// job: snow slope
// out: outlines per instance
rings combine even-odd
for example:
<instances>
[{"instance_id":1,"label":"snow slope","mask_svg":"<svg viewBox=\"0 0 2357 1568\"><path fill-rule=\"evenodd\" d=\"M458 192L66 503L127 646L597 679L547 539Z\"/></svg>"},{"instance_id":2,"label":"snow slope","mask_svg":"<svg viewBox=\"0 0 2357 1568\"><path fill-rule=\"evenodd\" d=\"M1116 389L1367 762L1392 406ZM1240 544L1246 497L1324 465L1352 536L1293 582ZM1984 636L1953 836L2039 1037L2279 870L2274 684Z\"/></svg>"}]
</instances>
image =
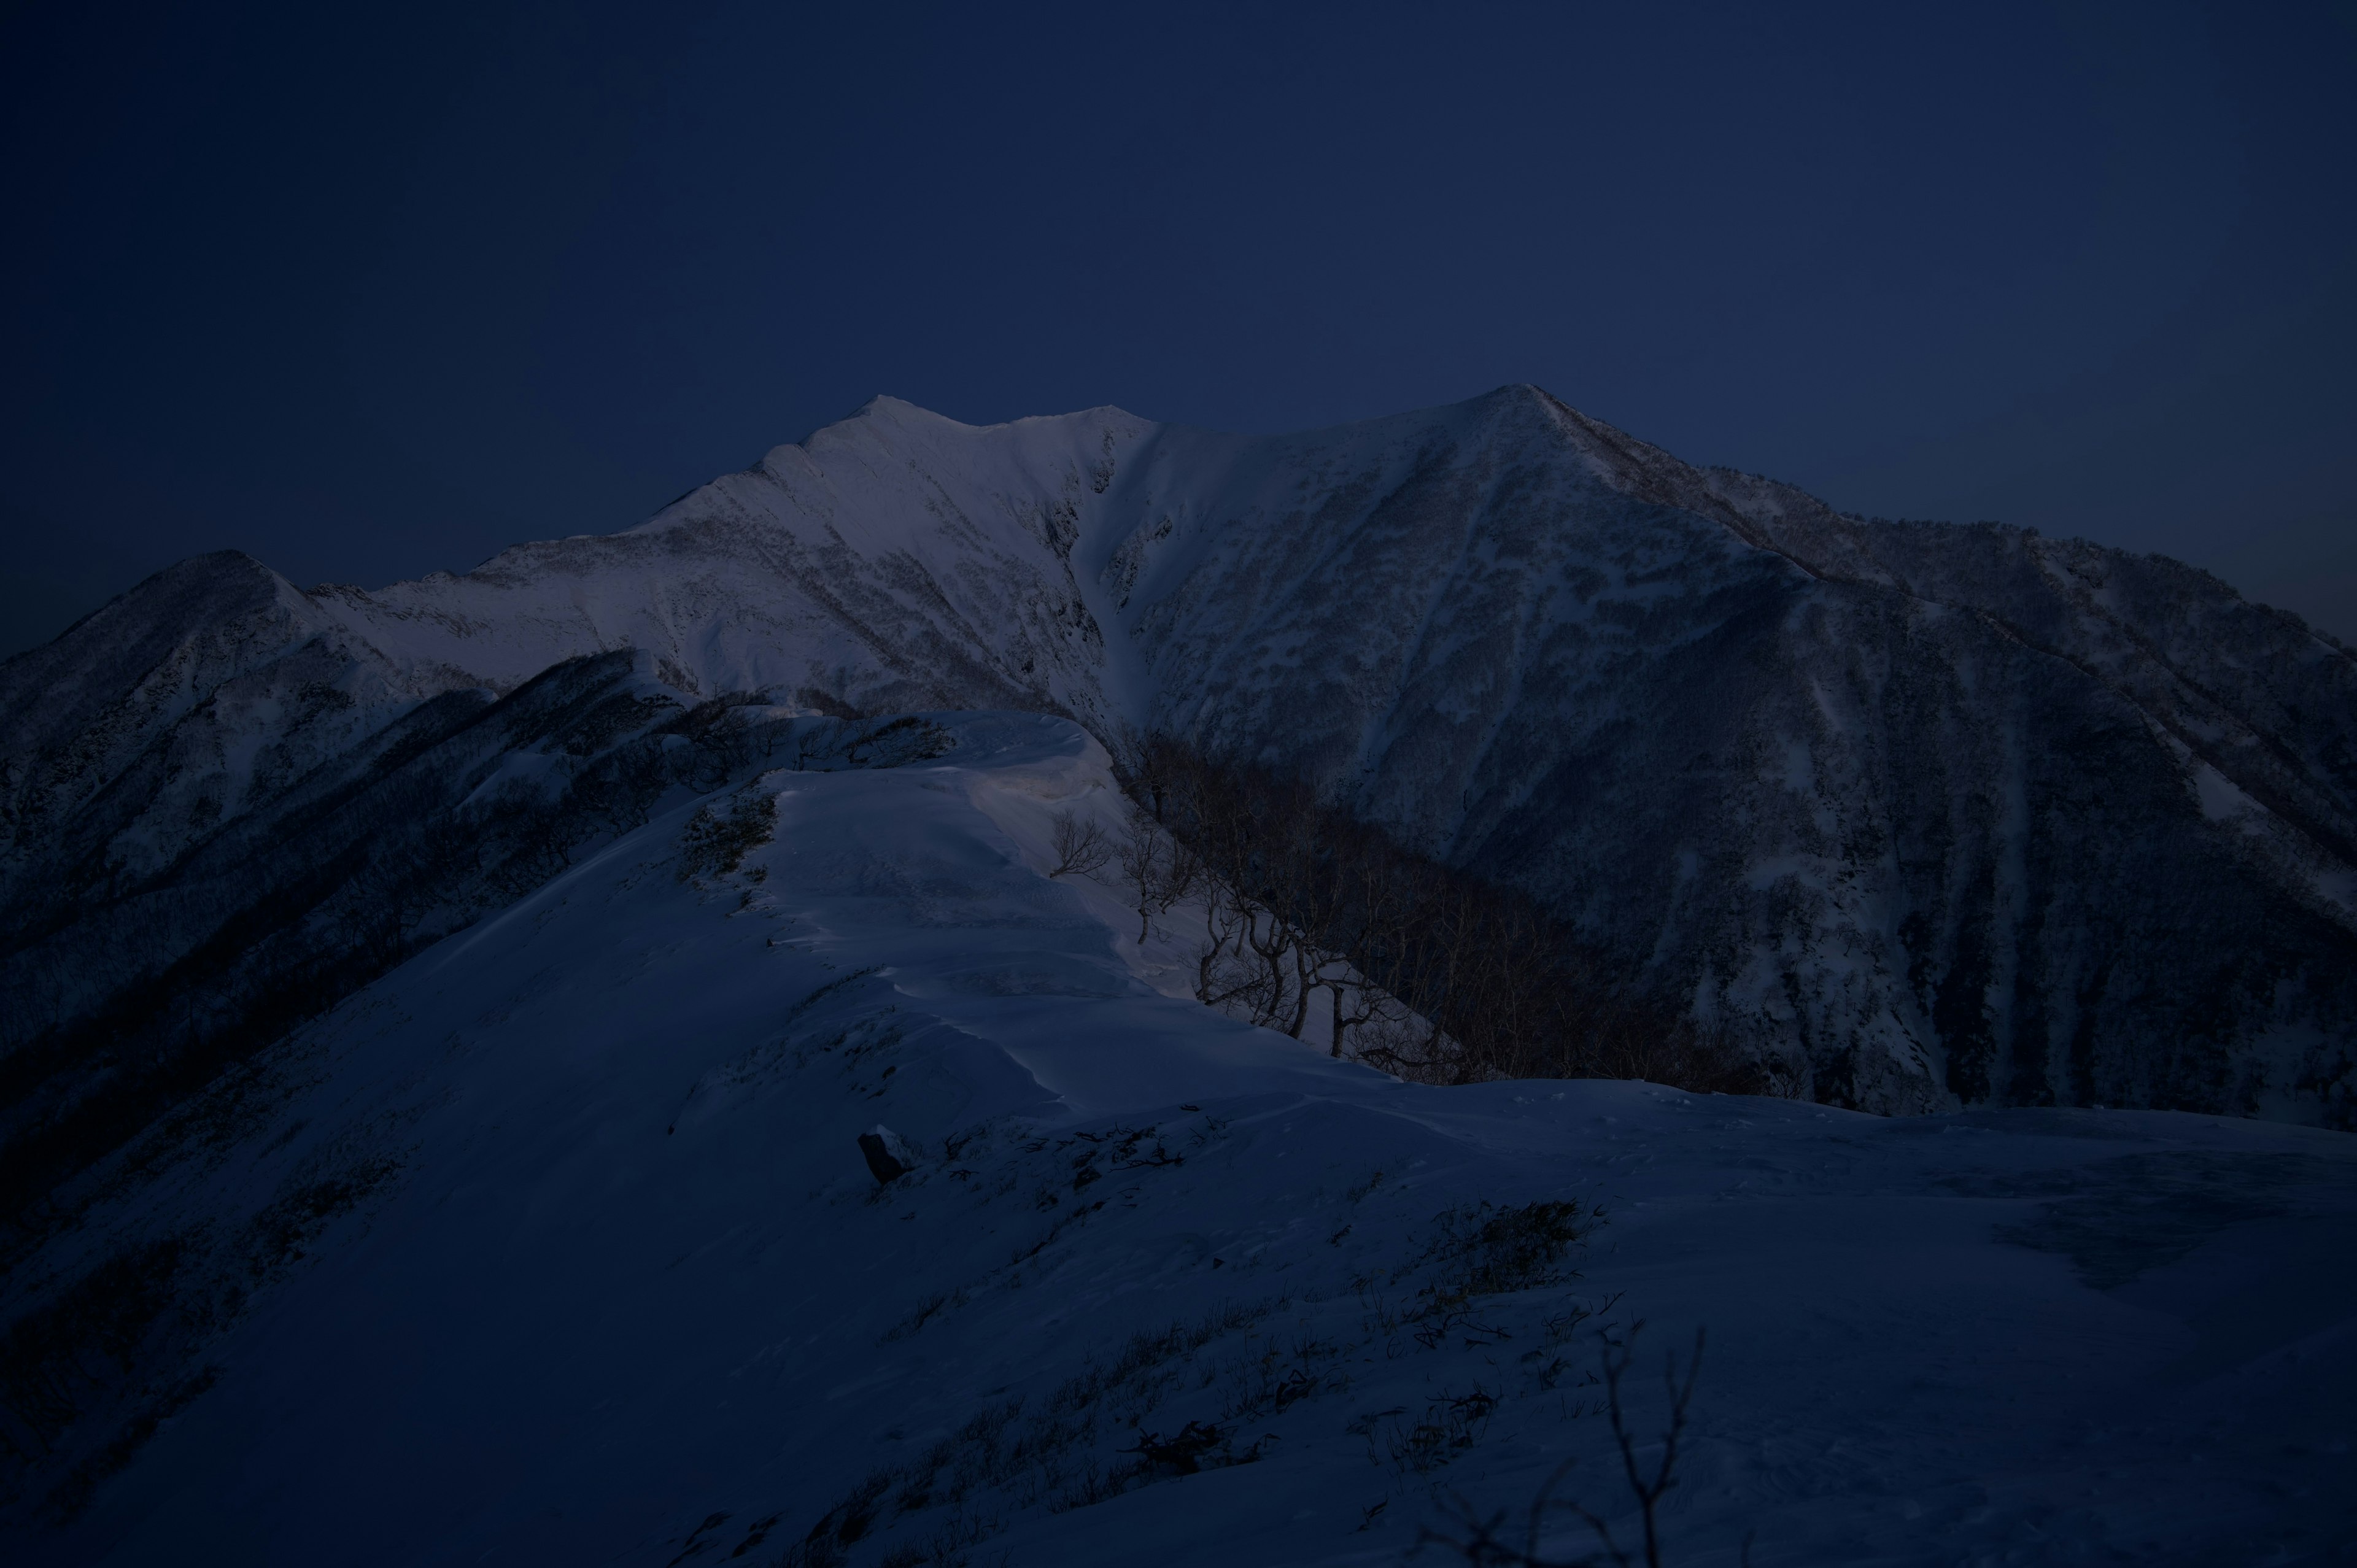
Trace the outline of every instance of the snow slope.
<instances>
[{"instance_id":1,"label":"snow slope","mask_svg":"<svg viewBox=\"0 0 2357 1568\"><path fill-rule=\"evenodd\" d=\"M2011 1109L1890 1120L1796 1102L1696 1097L1631 1082L1408 1087L1160 993L1107 897L1045 876L1048 813L1112 806L1103 750L1068 721L1007 714L930 716L954 747L884 769L769 773L705 796L674 789L650 820L506 910L416 956L258 1060L208 1138L152 1135L88 1179L85 1218L18 1277L52 1276L199 1228L270 1239L238 1311L149 1384L179 1402L62 1531L13 1509L14 1563L810 1563L814 1529L850 1563L1363 1564L1397 1562L1457 1491L1481 1508L1520 1507L1566 1457L1571 1494L1630 1528L1591 1373L1602 1334L1640 1335L1631 1412L1648 1431L1662 1416L1653 1358L1709 1328L1689 1461L1667 1512L1672 1563L1792 1563L2345 1561L2357 1530L2348 1457L2357 1384L2357 1146L2346 1133L2179 1113ZM1492 1271L1467 1300L1465 1236L1534 1201L1602 1209L1559 1266ZM775 799L775 835L733 871L686 876L699 811ZM879 1190L853 1140L881 1122L923 1151L915 1174ZM1196 1466L1140 1464L1193 1430Z\"/></svg>"},{"instance_id":2,"label":"snow slope","mask_svg":"<svg viewBox=\"0 0 2357 1568\"><path fill-rule=\"evenodd\" d=\"M683 498L636 530L518 546L463 576L304 594L242 557L185 563L0 671L0 901L27 914L0 925L1 1050L111 1005L59 989L91 955L65 912L174 889L181 858L438 700L512 693L562 660L628 650L682 703L755 692L814 711L1012 708L1073 715L1103 735L1157 725L1313 773L1363 811L1462 865L1535 892L1640 978L1756 1048L1814 1099L1886 1112L1973 1104L2138 1104L2347 1124L2357 1063L2357 660L2300 625L2179 564L1997 528L1865 522L1766 479L1688 466L1522 386L1452 406L1300 435L1251 439L1153 424L1111 409L973 429L889 399ZM221 928L193 920L160 932L159 963L196 951Z\"/></svg>"}]
</instances>

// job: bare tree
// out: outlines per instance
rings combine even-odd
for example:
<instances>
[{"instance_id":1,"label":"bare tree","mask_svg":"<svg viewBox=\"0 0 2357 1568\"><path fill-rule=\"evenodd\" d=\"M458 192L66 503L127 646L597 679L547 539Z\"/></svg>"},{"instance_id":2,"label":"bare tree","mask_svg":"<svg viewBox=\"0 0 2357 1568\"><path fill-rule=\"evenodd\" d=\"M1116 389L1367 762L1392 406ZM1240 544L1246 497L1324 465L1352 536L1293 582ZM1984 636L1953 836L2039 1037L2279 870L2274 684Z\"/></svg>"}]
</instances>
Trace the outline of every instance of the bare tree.
<instances>
[{"instance_id":1,"label":"bare tree","mask_svg":"<svg viewBox=\"0 0 2357 1568\"><path fill-rule=\"evenodd\" d=\"M1501 1077L1631 1077L1700 1090L1761 1093L1772 1087L1763 1072L1630 974L1622 974L1525 893L1488 883L1408 847L1298 779L1255 766L1221 761L1175 737L1123 733L1115 745L1125 786L1176 843L1200 858L1208 933L1198 961L1198 998L1299 1038L1322 990L1331 1049L1423 1082L1463 1083ZM1141 930L1150 932L1151 914L1141 895Z\"/></svg>"},{"instance_id":2,"label":"bare tree","mask_svg":"<svg viewBox=\"0 0 2357 1568\"><path fill-rule=\"evenodd\" d=\"M1071 811L1061 811L1054 814L1051 844L1058 860L1049 875L1051 878L1071 875L1088 875L1103 867L1113 858L1114 847L1102 827L1095 821L1079 819Z\"/></svg>"},{"instance_id":3,"label":"bare tree","mask_svg":"<svg viewBox=\"0 0 2357 1568\"><path fill-rule=\"evenodd\" d=\"M1198 954L1198 1000L1223 1010L1241 1006L1254 1023L1265 1025L1274 1017L1282 999L1272 993L1270 971L1255 953L1252 937L1273 916L1237 884L1228 879L1213 879L1208 884L1207 941Z\"/></svg>"},{"instance_id":4,"label":"bare tree","mask_svg":"<svg viewBox=\"0 0 2357 1568\"><path fill-rule=\"evenodd\" d=\"M1184 754L1165 736L1146 735L1126 720L1117 721L1104 740L1115 771L1128 794L1159 823L1165 819L1166 799L1178 780L1178 767Z\"/></svg>"},{"instance_id":5,"label":"bare tree","mask_svg":"<svg viewBox=\"0 0 2357 1568\"><path fill-rule=\"evenodd\" d=\"M1193 891L1202 873L1201 860L1190 848L1162 830L1146 811L1134 811L1114 857L1140 918L1140 945L1149 939L1153 916L1168 912Z\"/></svg>"}]
</instances>

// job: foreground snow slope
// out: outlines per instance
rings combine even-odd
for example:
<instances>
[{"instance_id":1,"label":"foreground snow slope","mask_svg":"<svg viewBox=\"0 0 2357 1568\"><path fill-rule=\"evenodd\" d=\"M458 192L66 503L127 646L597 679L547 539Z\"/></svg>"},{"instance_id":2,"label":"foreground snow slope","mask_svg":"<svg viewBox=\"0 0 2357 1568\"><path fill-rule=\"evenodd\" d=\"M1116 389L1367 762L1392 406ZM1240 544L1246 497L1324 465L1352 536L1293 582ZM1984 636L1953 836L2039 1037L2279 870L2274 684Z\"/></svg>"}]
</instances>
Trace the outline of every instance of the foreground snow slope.
<instances>
[{"instance_id":1,"label":"foreground snow slope","mask_svg":"<svg viewBox=\"0 0 2357 1568\"><path fill-rule=\"evenodd\" d=\"M1047 812L1110 803L1102 751L1063 720L943 715L955 749L888 771L766 775L777 831L736 873L682 881L687 799L500 915L442 942L296 1035L238 1090L260 1119L94 1207L49 1262L315 1202L242 1321L196 1357L211 1373L61 1534L16 1511L11 1561L419 1563L764 1562L1286 1564L1397 1562L1448 1492L1516 1508L1567 1457L1574 1496L1629 1524L1594 1385L1598 1337L1645 1321L1631 1409L1649 1429L1661 1415L1654 1357L1709 1328L1692 1457L1668 1512L1673 1563L1780 1563L2343 1561L2357 1527L2348 1479L2357 1381L2357 1148L2347 1134L2178 1113L2017 1110L1889 1120L1793 1102L1691 1096L1631 1082L1406 1087L1155 992L1097 897L1042 875ZM1600 1208L1561 1266L1490 1267L1467 1300L1468 1235L1536 1201ZM916 1174L879 1192L853 1141L880 1121L923 1151Z\"/></svg>"},{"instance_id":2,"label":"foreground snow slope","mask_svg":"<svg viewBox=\"0 0 2357 1568\"><path fill-rule=\"evenodd\" d=\"M1003 706L1072 715L1097 730L1157 725L1312 773L1361 810L1457 862L1537 894L1638 976L1756 1048L1814 1099L1886 1112L1977 1103L2154 1105L2347 1124L2357 1071L2357 660L2327 639L2179 564L1998 528L1867 522L1755 477L1690 467L1523 386L1459 404L1305 435L1251 439L1153 424L1110 408L974 429L888 399L685 497L635 530L521 545L462 576L303 593L242 556L188 562L0 671L0 1051L76 1025L122 998L77 987L106 940L91 909L177 899L184 863L320 772L339 773L436 701L511 693L564 660L630 650L683 701L753 692L824 711ZM233 912L160 925L156 964L199 950Z\"/></svg>"}]
</instances>

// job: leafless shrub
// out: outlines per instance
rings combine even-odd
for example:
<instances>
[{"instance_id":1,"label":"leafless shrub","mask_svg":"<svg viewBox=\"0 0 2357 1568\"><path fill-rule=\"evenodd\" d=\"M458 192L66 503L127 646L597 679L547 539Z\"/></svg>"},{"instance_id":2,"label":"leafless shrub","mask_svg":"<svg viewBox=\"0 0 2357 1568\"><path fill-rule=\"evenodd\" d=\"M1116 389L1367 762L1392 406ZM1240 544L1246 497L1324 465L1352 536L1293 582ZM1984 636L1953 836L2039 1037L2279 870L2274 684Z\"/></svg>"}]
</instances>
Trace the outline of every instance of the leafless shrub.
<instances>
[{"instance_id":1,"label":"leafless shrub","mask_svg":"<svg viewBox=\"0 0 2357 1568\"><path fill-rule=\"evenodd\" d=\"M892 1479L890 1471L872 1473L823 1516L800 1542L789 1549L780 1560L780 1568L835 1568L846 1560L848 1547L867 1536L876 1524Z\"/></svg>"},{"instance_id":2,"label":"leafless shrub","mask_svg":"<svg viewBox=\"0 0 2357 1568\"><path fill-rule=\"evenodd\" d=\"M1500 1208L1484 1201L1473 1206L1445 1210L1438 1218L1436 1236L1424 1256L1452 1286L1474 1295L1518 1292L1561 1281L1560 1266L1569 1245L1588 1233L1587 1216L1577 1203L1562 1200L1538 1200L1523 1205Z\"/></svg>"},{"instance_id":3,"label":"leafless shrub","mask_svg":"<svg viewBox=\"0 0 2357 1568\"><path fill-rule=\"evenodd\" d=\"M1206 1468L1220 1468L1257 1462L1263 1455L1263 1444L1258 1441L1241 1449L1235 1448L1233 1427L1190 1420L1177 1433L1168 1436L1139 1429L1137 1444L1120 1453L1136 1455L1139 1475L1178 1477L1197 1474Z\"/></svg>"},{"instance_id":4,"label":"leafless shrub","mask_svg":"<svg viewBox=\"0 0 2357 1568\"><path fill-rule=\"evenodd\" d=\"M945 1564L963 1561L965 1550L1004 1528L1003 1512L1044 1503L1051 1513L1085 1507L1153 1481L1261 1459L1263 1444L1238 1444L1235 1422L1189 1421L1167 1435L1144 1424L1179 1379L1182 1362L1216 1341L1243 1331L1289 1304L1283 1296L1254 1304L1225 1303L1199 1319L1135 1333L1110 1359L1092 1359L1039 1401L1017 1397L984 1407L917 1458L869 1476L826 1511L780 1560L780 1568L841 1568L854 1543L877 1535L896 1534L882 1560ZM909 1541L912 1516L929 1509L951 1509L947 1522L926 1541ZM1107 1448L1125 1436L1129 1446Z\"/></svg>"},{"instance_id":5,"label":"leafless shrub","mask_svg":"<svg viewBox=\"0 0 2357 1568\"><path fill-rule=\"evenodd\" d=\"M24 1314L0 1337L0 1451L26 1462L50 1453L93 1399L138 1365L138 1352L175 1303L174 1283L189 1248L185 1239L174 1237L124 1251L106 1260L46 1306Z\"/></svg>"},{"instance_id":6,"label":"leafless shrub","mask_svg":"<svg viewBox=\"0 0 2357 1568\"><path fill-rule=\"evenodd\" d=\"M1429 1350L1456 1337L1473 1344L1489 1344L1509 1337L1480 1300L1561 1283L1566 1276L1561 1266L1568 1246L1587 1234L1586 1216L1577 1203L1543 1200L1502 1208L1486 1203L1447 1210L1437 1217L1437 1234L1419 1258L1394 1276L1394 1280L1421 1270L1430 1273L1410 1308L1394 1316L1385 1332L1409 1325L1417 1342Z\"/></svg>"},{"instance_id":7,"label":"leafless shrub","mask_svg":"<svg viewBox=\"0 0 2357 1568\"><path fill-rule=\"evenodd\" d=\"M1663 1560L1659 1509L1662 1498L1677 1485L1676 1468L1702 1358L1705 1337L1700 1330L1682 1380L1674 1352L1665 1358L1664 1380L1670 1411L1658 1457L1649 1466L1639 1457L1640 1444L1629 1424L1621 1391L1643 1324L1641 1319L1619 1343L1607 1340L1599 1353L1599 1369L1606 1390L1607 1410L1626 1484L1639 1509L1642 1539L1638 1556L1617 1540L1605 1519L1577 1501L1559 1498L1555 1494L1577 1463L1566 1460L1541 1487L1527 1509L1519 1546L1503 1533L1509 1515L1503 1510L1483 1516L1461 1497L1451 1498L1454 1532L1423 1530L1416 1550L1438 1544L1480 1568L1631 1568L1641 1560L1646 1568L1661 1568ZM1574 1557L1543 1557L1539 1544L1551 1515L1576 1516L1596 1536L1599 1550Z\"/></svg>"},{"instance_id":8,"label":"leafless shrub","mask_svg":"<svg viewBox=\"0 0 2357 1568\"><path fill-rule=\"evenodd\" d=\"M1051 844L1057 862L1049 874L1051 878L1069 875L1088 875L1101 869L1114 857L1114 846L1101 826L1093 821L1080 819L1068 810L1054 814Z\"/></svg>"},{"instance_id":9,"label":"leafless shrub","mask_svg":"<svg viewBox=\"0 0 2357 1568\"><path fill-rule=\"evenodd\" d=\"M1430 1402L1420 1416L1403 1411L1383 1412L1369 1434L1371 1444L1380 1441L1383 1448L1378 1459L1403 1475L1411 1472L1422 1475L1447 1465L1477 1444L1500 1402L1496 1394L1477 1384L1465 1394L1445 1394Z\"/></svg>"},{"instance_id":10,"label":"leafless shrub","mask_svg":"<svg viewBox=\"0 0 2357 1568\"><path fill-rule=\"evenodd\" d=\"M774 793L754 785L724 800L708 802L698 809L683 833L680 880L736 872L748 854L772 839L778 817Z\"/></svg>"},{"instance_id":11,"label":"leafless shrub","mask_svg":"<svg viewBox=\"0 0 2357 1568\"><path fill-rule=\"evenodd\" d=\"M878 1341L880 1346L914 1336L941 1313L963 1306L971 1298L967 1290L940 1290L928 1295L909 1314L888 1329Z\"/></svg>"},{"instance_id":12,"label":"leafless shrub","mask_svg":"<svg viewBox=\"0 0 2357 1568\"><path fill-rule=\"evenodd\" d=\"M1338 1347L1301 1334L1287 1343L1272 1337L1264 1340L1257 1348L1221 1370L1219 1377L1228 1387L1221 1415L1227 1421L1251 1421L1283 1412L1302 1401L1349 1384L1348 1374L1327 1365L1340 1356Z\"/></svg>"}]
</instances>

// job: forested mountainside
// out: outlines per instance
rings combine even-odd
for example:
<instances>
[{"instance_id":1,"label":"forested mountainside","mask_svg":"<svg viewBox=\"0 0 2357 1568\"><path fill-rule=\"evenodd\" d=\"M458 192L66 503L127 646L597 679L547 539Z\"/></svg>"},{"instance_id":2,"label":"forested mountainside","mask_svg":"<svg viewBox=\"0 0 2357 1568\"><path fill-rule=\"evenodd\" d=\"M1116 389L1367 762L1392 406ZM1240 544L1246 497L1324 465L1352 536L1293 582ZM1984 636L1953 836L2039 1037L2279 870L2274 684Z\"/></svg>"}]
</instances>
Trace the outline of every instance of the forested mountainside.
<instances>
[{"instance_id":1,"label":"forested mountainside","mask_svg":"<svg viewBox=\"0 0 2357 1568\"><path fill-rule=\"evenodd\" d=\"M637 530L519 546L462 576L303 593L242 556L208 556L166 572L0 671L0 890L10 1125L85 1095L94 1041L133 1037L156 1072L217 1035L257 1037L344 986L342 901L384 927L371 878L404 877L404 835L500 808L579 814L626 741L643 789L684 777L712 713L746 699L833 714L996 707L1067 714L1104 736L1164 728L1228 754L1300 769L1411 843L1540 897L1633 976L1758 1052L1805 1095L1886 1112L1965 1103L2152 1105L2349 1122L2357 1001L2357 661L2333 642L2182 564L1996 527L1863 521L1766 479L1690 467L1522 386L1451 407L1289 437L1245 438L1157 424L1110 409L972 429L889 400L687 496ZM384 962L505 897L471 869L424 877ZM214 982L224 962L252 973L229 1000Z\"/></svg>"}]
</instances>

